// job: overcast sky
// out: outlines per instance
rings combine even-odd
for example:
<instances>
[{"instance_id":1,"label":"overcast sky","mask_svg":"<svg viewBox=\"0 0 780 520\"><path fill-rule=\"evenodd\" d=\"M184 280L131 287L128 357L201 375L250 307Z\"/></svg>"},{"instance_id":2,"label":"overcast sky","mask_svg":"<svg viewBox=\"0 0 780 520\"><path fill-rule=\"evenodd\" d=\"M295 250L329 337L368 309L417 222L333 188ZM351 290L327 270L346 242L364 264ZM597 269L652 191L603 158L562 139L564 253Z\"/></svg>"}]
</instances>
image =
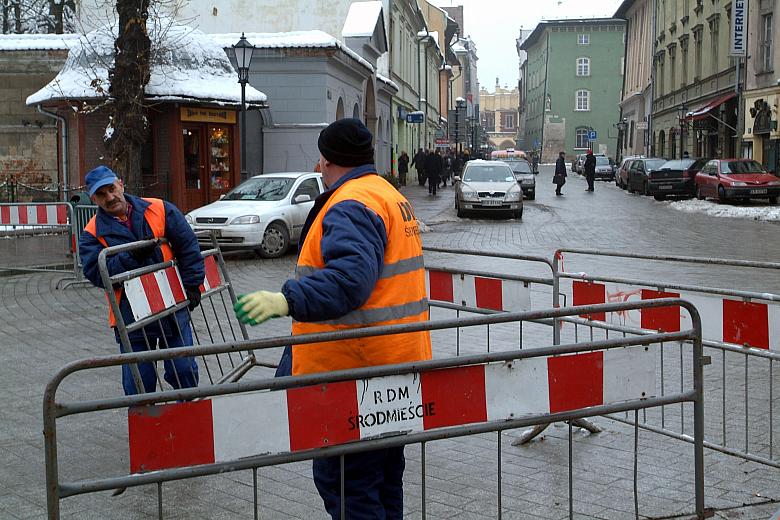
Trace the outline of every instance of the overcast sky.
<instances>
[{"instance_id":1,"label":"overcast sky","mask_svg":"<svg viewBox=\"0 0 780 520\"><path fill-rule=\"evenodd\" d=\"M464 5L464 16L465 34L471 36L477 46L479 83L490 91L494 90L497 76L501 85L516 85L518 77L518 60L515 45L521 27L527 30L533 29L541 19L582 18L591 17L612 17L622 0L451 0L430 0L437 6Z\"/></svg>"}]
</instances>

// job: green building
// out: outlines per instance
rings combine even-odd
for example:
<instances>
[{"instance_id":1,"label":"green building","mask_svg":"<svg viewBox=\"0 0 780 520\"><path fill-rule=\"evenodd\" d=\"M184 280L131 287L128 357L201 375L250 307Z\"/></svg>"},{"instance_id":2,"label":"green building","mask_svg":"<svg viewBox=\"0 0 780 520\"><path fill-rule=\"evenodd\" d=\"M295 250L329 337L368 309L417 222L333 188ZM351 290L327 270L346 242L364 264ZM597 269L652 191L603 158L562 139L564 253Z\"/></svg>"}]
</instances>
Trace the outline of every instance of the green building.
<instances>
[{"instance_id":1,"label":"green building","mask_svg":"<svg viewBox=\"0 0 780 520\"><path fill-rule=\"evenodd\" d=\"M519 48L527 52L524 74L523 91L524 110L526 114L524 143L527 149L541 149L543 162L553 162L560 151L565 151L569 160L588 149L614 157L617 146L617 128L624 67L625 23L622 19L589 19L552 20L540 22ZM589 140L595 130L595 140Z\"/></svg>"}]
</instances>

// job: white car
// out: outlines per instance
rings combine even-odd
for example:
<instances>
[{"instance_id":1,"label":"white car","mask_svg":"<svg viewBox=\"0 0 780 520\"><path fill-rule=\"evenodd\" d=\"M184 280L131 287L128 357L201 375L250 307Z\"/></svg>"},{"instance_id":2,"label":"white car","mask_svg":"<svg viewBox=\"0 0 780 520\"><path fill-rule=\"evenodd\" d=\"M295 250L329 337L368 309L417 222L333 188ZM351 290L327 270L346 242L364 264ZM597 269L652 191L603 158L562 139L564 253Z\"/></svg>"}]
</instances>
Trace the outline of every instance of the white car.
<instances>
[{"instance_id":1,"label":"white car","mask_svg":"<svg viewBox=\"0 0 780 520\"><path fill-rule=\"evenodd\" d=\"M506 163L499 161L470 160L466 165L461 177L455 177L456 183L455 206L458 217L463 217L470 213L501 213L510 214L513 218L521 219L523 212L523 201L522 190L512 170Z\"/></svg>"},{"instance_id":2,"label":"white car","mask_svg":"<svg viewBox=\"0 0 780 520\"><path fill-rule=\"evenodd\" d=\"M265 258L275 258L284 255L291 245L298 242L305 220L314 203L314 199L324 190L320 173L306 172L260 174L247 180L215 202L192 211L185 216L194 231L214 230L221 248L227 249L252 249ZM204 236L201 241L206 245L211 242Z\"/></svg>"}]
</instances>

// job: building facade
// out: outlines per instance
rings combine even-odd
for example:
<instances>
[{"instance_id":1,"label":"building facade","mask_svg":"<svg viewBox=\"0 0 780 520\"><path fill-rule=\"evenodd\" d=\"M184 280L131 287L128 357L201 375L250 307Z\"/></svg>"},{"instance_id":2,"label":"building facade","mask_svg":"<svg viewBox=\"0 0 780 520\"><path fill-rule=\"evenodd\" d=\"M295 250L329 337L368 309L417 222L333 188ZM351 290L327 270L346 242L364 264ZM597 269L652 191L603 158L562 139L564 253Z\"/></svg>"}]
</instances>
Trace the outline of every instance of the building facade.
<instances>
[{"instance_id":1,"label":"building facade","mask_svg":"<svg viewBox=\"0 0 780 520\"><path fill-rule=\"evenodd\" d=\"M653 58L653 0L624 0L613 17L626 20L625 59L625 70L620 108L620 118L624 124L620 130L619 148L621 156L636 155L649 155L650 142L647 137L651 125L652 103L651 77Z\"/></svg>"},{"instance_id":2,"label":"building facade","mask_svg":"<svg viewBox=\"0 0 780 520\"><path fill-rule=\"evenodd\" d=\"M576 19L572 20L554 20L541 22L519 48L527 52L526 81L523 96L526 106L525 146L541 150L542 161L553 162L561 150L570 158L589 149L615 157L617 145L617 128L622 81L625 21L616 19Z\"/></svg>"},{"instance_id":3,"label":"building facade","mask_svg":"<svg viewBox=\"0 0 780 520\"><path fill-rule=\"evenodd\" d=\"M780 104L780 54L776 50L775 35L780 34L780 0L756 0L751 3L748 23L749 31L745 89L743 97L744 131L742 138L744 156L753 158L760 162L770 171L780 174L780 132L778 128L778 108Z\"/></svg>"},{"instance_id":4,"label":"building facade","mask_svg":"<svg viewBox=\"0 0 780 520\"><path fill-rule=\"evenodd\" d=\"M478 60L476 44L470 37L460 38L453 46L453 50L460 64L459 70L453 79L452 90L452 97L456 100L461 97L465 102L465 129L459 137L461 146L472 151L480 145L481 137L479 94L479 84L477 75L478 65Z\"/></svg>"},{"instance_id":5,"label":"building facade","mask_svg":"<svg viewBox=\"0 0 780 520\"><path fill-rule=\"evenodd\" d=\"M739 152L738 109L735 61L729 54L729 35L731 24L731 0L692 1L656 0L654 50L653 89L653 104L650 154L667 158L680 157L686 152L693 157L735 157Z\"/></svg>"},{"instance_id":6,"label":"building facade","mask_svg":"<svg viewBox=\"0 0 780 520\"><path fill-rule=\"evenodd\" d=\"M512 89L500 86L497 78L494 92L489 92L483 86L480 91L480 119L482 127L486 132L490 147L494 149L507 149L516 147L517 126L519 118L518 110L519 102L519 89L516 87Z\"/></svg>"},{"instance_id":7,"label":"building facade","mask_svg":"<svg viewBox=\"0 0 780 520\"><path fill-rule=\"evenodd\" d=\"M516 41L516 49L518 56L519 71L518 78L518 114L517 135L515 139L517 148L525 150L531 148L525 141L525 133L527 113L524 96L525 88L525 79L527 64L527 52L522 49L522 44L530 35L532 31L528 30L520 29L520 34Z\"/></svg>"}]
</instances>

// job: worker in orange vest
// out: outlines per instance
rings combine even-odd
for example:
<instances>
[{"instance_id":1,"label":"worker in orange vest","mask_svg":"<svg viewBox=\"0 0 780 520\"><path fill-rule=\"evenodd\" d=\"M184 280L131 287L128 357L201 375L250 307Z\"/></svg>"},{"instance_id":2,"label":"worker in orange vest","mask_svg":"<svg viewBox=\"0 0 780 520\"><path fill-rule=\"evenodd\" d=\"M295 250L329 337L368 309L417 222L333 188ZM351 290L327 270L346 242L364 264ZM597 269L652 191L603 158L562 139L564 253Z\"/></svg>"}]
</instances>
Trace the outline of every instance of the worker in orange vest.
<instances>
[{"instance_id":1,"label":"worker in orange vest","mask_svg":"<svg viewBox=\"0 0 780 520\"><path fill-rule=\"evenodd\" d=\"M330 124L319 136L320 164L326 191L317 198L302 230L295 278L285 282L280 292L259 291L242 296L234 306L240 321L254 325L273 317L291 315L293 335L344 330L370 326L420 322L428 320L428 304L419 227L410 202L376 172L371 133L359 119L343 119ZM315 484L332 519L340 518L342 505L347 518L376 518L399 519L403 518L403 494L402 481L405 463L403 446L345 456L345 505L340 500L340 463L338 457L316 459L313 464ZM430 337L428 331L402 334L299 345L287 349L276 375L298 375L431 359Z\"/></svg>"},{"instance_id":2,"label":"worker in orange vest","mask_svg":"<svg viewBox=\"0 0 780 520\"><path fill-rule=\"evenodd\" d=\"M143 351L151 349L192 345L192 332L190 326L189 312L199 304L201 295L199 287L204 281L205 269L197 238L181 212L171 203L160 199L135 197L125 193L123 183L110 168L99 166L87 174L85 179L91 200L100 208L87 224L80 238L79 250L85 277L98 287L105 289L98 268L98 256L104 248L146 239L166 238L170 244L154 244L107 257L107 267L111 276L142 267L176 259L190 309L182 309L172 315L130 333L129 337L133 351ZM198 368L194 359L188 357L164 361L164 378L174 388L196 387L198 383ZM140 363L138 367L144 387L143 392L153 392L158 380L153 363ZM114 288L125 326L135 321L128 300L121 288ZM123 387L127 395L138 393L129 365L123 365ZM114 329L117 342L121 345L115 316L109 306L109 324Z\"/></svg>"}]
</instances>

